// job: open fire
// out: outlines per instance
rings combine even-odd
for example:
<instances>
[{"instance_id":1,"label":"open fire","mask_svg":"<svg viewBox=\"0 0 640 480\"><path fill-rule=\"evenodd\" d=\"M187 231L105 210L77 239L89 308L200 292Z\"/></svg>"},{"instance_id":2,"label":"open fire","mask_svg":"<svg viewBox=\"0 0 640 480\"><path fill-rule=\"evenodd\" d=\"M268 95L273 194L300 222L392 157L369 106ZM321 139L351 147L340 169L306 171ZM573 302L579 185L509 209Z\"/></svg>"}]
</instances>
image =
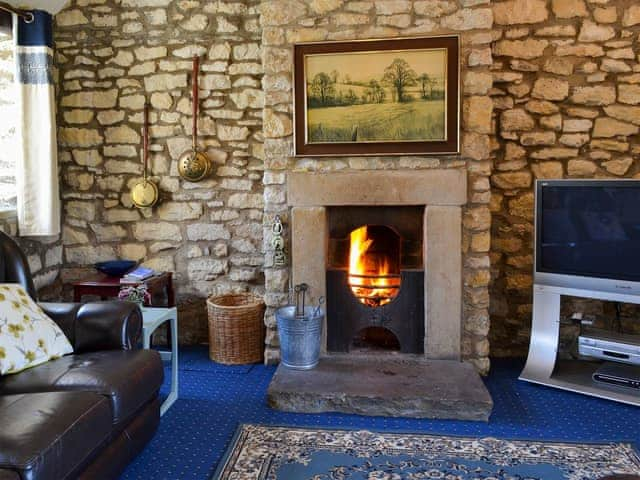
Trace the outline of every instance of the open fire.
<instances>
[{"instance_id":1,"label":"open fire","mask_svg":"<svg viewBox=\"0 0 640 480\"><path fill-rule=\"evenodd\" d=\"M385 231L394 232L387 227L363 226L351 232L350 239L348 283L352 292L361 303L373 307L378 307L389 303L397 294L401 283L398 259L392 259L390 254L383 247L385 242L376 238Z\"/></svg>"}]
</instances>

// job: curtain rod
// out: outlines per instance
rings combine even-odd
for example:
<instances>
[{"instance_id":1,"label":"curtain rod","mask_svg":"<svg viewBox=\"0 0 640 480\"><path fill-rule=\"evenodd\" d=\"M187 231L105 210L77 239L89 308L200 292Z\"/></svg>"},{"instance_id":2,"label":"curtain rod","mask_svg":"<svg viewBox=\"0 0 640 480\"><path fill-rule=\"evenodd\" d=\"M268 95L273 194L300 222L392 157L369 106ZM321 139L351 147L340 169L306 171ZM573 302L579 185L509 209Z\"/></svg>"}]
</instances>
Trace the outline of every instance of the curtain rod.
<instances>
[{"instance_id":1,"label":"curtain rod","mask_svg":"<svg viewBox=\"0 0 640 480\"><path fill-rule=\"evenodd\" d=\"M27 23L32 23L35 17L31 11L19 9L12 6L4 2L0 1L0 10L7 11L5 12L13 13L22 18Z\"/></svg>"}]
</instances>

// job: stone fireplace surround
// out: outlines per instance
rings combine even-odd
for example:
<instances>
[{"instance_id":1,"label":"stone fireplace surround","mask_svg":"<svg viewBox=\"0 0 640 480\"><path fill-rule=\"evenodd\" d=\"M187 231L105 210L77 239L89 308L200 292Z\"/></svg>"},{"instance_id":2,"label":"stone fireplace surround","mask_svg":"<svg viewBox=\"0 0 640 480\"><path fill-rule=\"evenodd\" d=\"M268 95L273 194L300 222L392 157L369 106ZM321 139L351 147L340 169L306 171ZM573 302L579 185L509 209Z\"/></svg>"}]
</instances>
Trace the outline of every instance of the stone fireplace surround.
<instances>
[{"instance_id":1,"label":"stone fireplace surround","mask_svg":"<svg viewBox=\"0 0 640 480\"><path fill-rule=\"evenodd\" d=\"M273 408L288 411L310 413L333 411L356 414L422 418L449 418L487 421L494 403L473 365L461 361L462 327L462 254L463 208L467 203L467 170L454 168L407 171L368 171L327 173L289 172L287 179L287 198L292 211L290 220L291 236L291 272L293 283L309 283L313 303L317 303L319 296L325 296L328 247L327 208L344 206L423 206L424 312L424 355L364 353L358 354L327 352L327 338L323 339L324 354L316 368L308 371L298 371L279 365L267 392L267 402Z\"/></svg>"},{"instance_id":2,"label":"stone fireplace surround","mask_svg":"<svg viewBox=\"0 0 640 480\"><path fill-rule=\"evenodd\" d=\"M424 206L424 236L423 240L425 271L425 327L424 350L426 359L460 360L461 354L462 294L462 206L467 203L467 173L461 169L435 169L418 171L369 171L338 173L289 172L287 180L288 202L291 207L291 250L292 280L294 284L305 282L310 285L312 303L317 303L319 296L326 296L327 236L327 207L342 206ZM326 351L326 328L324 328L323 350Z\"/></svg>"}]
</instances>

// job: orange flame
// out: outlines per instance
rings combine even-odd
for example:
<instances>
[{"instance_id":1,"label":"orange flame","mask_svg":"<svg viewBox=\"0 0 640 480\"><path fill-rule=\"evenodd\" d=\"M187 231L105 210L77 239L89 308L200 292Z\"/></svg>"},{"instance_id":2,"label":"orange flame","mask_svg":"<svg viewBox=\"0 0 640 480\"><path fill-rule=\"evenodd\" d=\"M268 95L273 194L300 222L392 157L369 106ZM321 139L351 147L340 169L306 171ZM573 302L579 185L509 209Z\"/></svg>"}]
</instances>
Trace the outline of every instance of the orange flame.
<instances>
[{"instance_id":1,"label":"orange flame","mask_svg":"<svg viewBox=\"0 0 640 480\"><path fill-rule=\"evenodd\" d=\"M394 296L397 288L386 275L390 274L390 267L389 258L385 256L381 258L376 255L367 254L374 241L368 237L367 226L363 226L351 232L350 237L349 268L348 282L352 291L361 303L371 306L380 306L389 303Z\"/></svg>"}]
</instances>

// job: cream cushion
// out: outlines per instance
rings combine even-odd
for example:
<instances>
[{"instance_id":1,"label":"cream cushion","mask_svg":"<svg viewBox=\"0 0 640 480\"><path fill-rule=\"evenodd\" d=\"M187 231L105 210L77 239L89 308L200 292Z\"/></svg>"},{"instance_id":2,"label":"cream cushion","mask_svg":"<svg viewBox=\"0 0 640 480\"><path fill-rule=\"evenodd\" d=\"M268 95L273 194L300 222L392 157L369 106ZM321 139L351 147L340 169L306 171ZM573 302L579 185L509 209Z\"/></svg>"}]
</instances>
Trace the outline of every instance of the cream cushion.
<instances>
[{"instance_id":1,"label":"cream cushion","mask_svg":"<svg viewBox=\"0 0 640 480\"><path fill-rule=\"evenodd\" d=\"M0 375L15 373L73 352L73 348L62 331L54 321L48 317L19 284L0 284Z\"/></svg>"}]
</instances>

